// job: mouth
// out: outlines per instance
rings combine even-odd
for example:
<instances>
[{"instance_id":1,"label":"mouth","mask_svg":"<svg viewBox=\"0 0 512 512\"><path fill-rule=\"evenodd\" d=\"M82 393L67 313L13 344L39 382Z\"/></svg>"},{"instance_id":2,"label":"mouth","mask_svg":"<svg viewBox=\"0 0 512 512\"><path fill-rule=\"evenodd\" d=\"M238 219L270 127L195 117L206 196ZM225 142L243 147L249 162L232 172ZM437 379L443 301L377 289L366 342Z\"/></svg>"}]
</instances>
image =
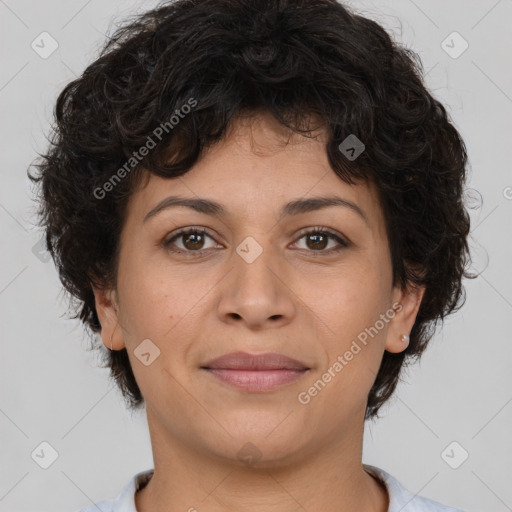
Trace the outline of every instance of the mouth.
<instances>
[{"instance_id":1,"label":"mouth","mask_svg":"<svg viewBox=\"0 0 512 512\"><path fill-rule=\"evenodd\" d=\"M281 354L269 353L253 355L242 352L236 352L215 359L200 368L224 383L250 392L261 392L270 391L284 385L296 381L309 372L310 368L301 362Z\"/></svg>"}]
</instances>

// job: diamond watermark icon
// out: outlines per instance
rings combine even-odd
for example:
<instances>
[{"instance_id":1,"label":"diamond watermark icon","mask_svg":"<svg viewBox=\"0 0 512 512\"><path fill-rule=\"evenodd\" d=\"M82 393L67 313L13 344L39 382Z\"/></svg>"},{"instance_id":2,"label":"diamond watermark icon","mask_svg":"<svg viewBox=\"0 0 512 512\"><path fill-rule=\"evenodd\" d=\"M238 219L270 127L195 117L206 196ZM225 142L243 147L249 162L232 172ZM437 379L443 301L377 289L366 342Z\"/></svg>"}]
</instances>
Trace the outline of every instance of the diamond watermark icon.
<instances>
[{"instance_id":1,"label":"diamond watermark icon","mask_svg":"<svg viewBox=\"0 0 512 512\"><path fill-rule=\"evenodd\" d=\"M47 32L43 31L32 41L31 46L34 51L43 59L49 58L57 49L59 45L57 41Z\"/></svg>"},{"instance_id":2,"label":"diamond watermark icon","mask_svg":"<svg viewBox=\"0 0 512 512\"><path fill-rule=\"evenodd\" d=\"M263 249L261 246L253 237L249 236L244 239L242 243L237 246L236 251L247 263L251 263L255 261L263 251Z\"/></svg>"},{"instance_id":3,"label":"diamond watermark icon","mask_svg":"<svg viewBox=\"0 0 512 512\"><path fill-rule=\"evenodd\" d=\"M45 238L43 236L32 248L32 252L40 261L44 263L48 262L51 256L49 252L47 251L45 242Z\"/></svg>"},{"instance_id":4,"label":"diamond watermark icon","mask_svg":"<svg viewBox=\"0 0 512 512\"><path fill-rule=\"evenodd\" d=\"M469 454L457 441L453 441L443 450L441 454L441 458L453 469L457 469L469 458Z\"/></svg>"},{"instance_id":5,"label":"diamond watermark icon","mask_svg":"<svg viewBox=\"0 0 512 512\"><path fill-rule=\"evenodd\" d=\"M31 457L42 469L46 469L50 467L57 459L59 455L57 451L47 441L43 441L31 452Z\"/></svg>"},{"instance_id":6,"label":"diamond watermark icon","mask_svg":"<svg viewBox=\"0 0 512 512\"><path fill-rule=\"evenodd\" d=\"M262 456L261 452L252 442L247 442L237 453L237 458L241 461L245 463L246 465L250 466L259 460Z\"/></svg>"},{"instance_id":7,"label":"diamond watermark icon","mask_svg":"<svg viewBox=\"0 0 512 512\"><path fill-rule=\"evenodd\" d=\"M441 47L452 59L456 59L460 57L467 49L469 47L469 43L464 39L460 33L454 31L447 36L441 43Z\"/></svg>"},{"instance_id":8,"label":"diamond watermark icon","mask_svg":"<svg viewBox=\"0 0 512 512\"><path fill-rule=\"evenodd\" d=\"M351 134L343 140L339 145L338 148L340 151L348 160L353 161L365 150L365 145L355 134Z\"/></svg>"},{"instance_id":9,"label":"diamond watermark icon","mask_svg":"<svg viewBox=\"0 0 512 512\"><path fill-rule=\"evenodd\" d=\"M149 339L144 339L136 348L134 351L134 355L146 366L150 365L158 358L160 354L160 350L156 344Z\"/></svg>"}]
</instances>

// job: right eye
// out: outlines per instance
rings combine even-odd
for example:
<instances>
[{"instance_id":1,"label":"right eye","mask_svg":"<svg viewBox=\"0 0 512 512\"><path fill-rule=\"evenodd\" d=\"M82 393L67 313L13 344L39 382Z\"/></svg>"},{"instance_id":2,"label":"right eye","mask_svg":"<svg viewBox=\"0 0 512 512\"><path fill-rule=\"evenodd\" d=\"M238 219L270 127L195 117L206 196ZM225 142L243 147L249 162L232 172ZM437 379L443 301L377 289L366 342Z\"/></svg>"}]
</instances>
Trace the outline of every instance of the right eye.
<instances>
[{"instance_id":1,"label":"right eye","mask_svg":"<svg viewBox=\"0 0 512 512\"><path fill-rule=\"evenodd\" d=\"M204 228L187 228L181 230L163 243L164 247L165 247L172 252L180 253L184 253L188 255L193 255L190 253L200 253L205 250L203 247L205 241L205 237L215 240L207 232ZM178 247L178 249L173 248L176 244L177 240L181 241L184 247Z\"/></svg>"}]
</instances>

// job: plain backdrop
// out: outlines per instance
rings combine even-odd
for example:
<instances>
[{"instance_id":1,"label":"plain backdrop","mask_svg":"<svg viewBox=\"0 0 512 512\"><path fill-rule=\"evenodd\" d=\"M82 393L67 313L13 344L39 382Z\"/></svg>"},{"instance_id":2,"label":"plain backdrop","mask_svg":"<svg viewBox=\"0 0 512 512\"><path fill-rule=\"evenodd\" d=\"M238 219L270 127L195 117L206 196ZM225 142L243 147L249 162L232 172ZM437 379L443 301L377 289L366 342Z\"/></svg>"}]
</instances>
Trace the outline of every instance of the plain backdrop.
<instances>
[{"instance_id":1,"label":"plain backdrop","mask_svg":"<svg viewBox=\"0 0 512 512\"><path fill-rule=\"evenodd\" d=\"M144 412L131 415L93 352L87 352L85 334L79 322L66 319L66 303L54 265L39 249L40 232L35 226L34 205L26 169L40 151L44 151L55 100L60 90L91 63L114 24L127 15L153 7L157 2L109 0L0 0L0 102L1 152L0 221L2 237L0 272L0 512L54 511L69 512L116 495L135 473L153 467L150 442ZM479 192L483 201L471 201L473 270L482 271L480 278L466 283L467 301L461 311L447 320L418 365L409 370L379 421L366 425L363 461L389 471L410 491L471 512L512 510L512 390L510 321L512 317L511 228L512 206L512 61L512 0L388 0L350 2L359 12L383 24L391 34L421 55L429 89L443 102L467 144L470 162L470 188ZM58 48L45 58L32 48L43 36L45 52L58 43ZM45 470L35 454L41 453L57 459Z\"/></svg>"}]
</instances>

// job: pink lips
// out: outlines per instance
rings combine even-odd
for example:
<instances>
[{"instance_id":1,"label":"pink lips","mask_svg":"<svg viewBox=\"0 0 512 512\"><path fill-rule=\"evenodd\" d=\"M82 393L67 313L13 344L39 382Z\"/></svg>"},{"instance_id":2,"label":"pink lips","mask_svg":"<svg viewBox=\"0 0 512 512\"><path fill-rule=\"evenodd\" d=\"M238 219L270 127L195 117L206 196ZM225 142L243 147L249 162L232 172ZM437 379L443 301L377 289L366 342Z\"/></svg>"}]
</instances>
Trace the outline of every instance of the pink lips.
<instances>
[{"instance_id":1,"label":"pink lips","mask_svg":"<svg viewBox=\"0 0 512 512\"><path fill-rule=\"evenodd\" d=\"M309 370L307 366L292 358L276 353L269 353L254 355L242 352L236 352L214 359L201 367L217 378L226 383L245 390L256 392L269 391L283 385L297 380Z\"/></svg>"}]
</instances>

